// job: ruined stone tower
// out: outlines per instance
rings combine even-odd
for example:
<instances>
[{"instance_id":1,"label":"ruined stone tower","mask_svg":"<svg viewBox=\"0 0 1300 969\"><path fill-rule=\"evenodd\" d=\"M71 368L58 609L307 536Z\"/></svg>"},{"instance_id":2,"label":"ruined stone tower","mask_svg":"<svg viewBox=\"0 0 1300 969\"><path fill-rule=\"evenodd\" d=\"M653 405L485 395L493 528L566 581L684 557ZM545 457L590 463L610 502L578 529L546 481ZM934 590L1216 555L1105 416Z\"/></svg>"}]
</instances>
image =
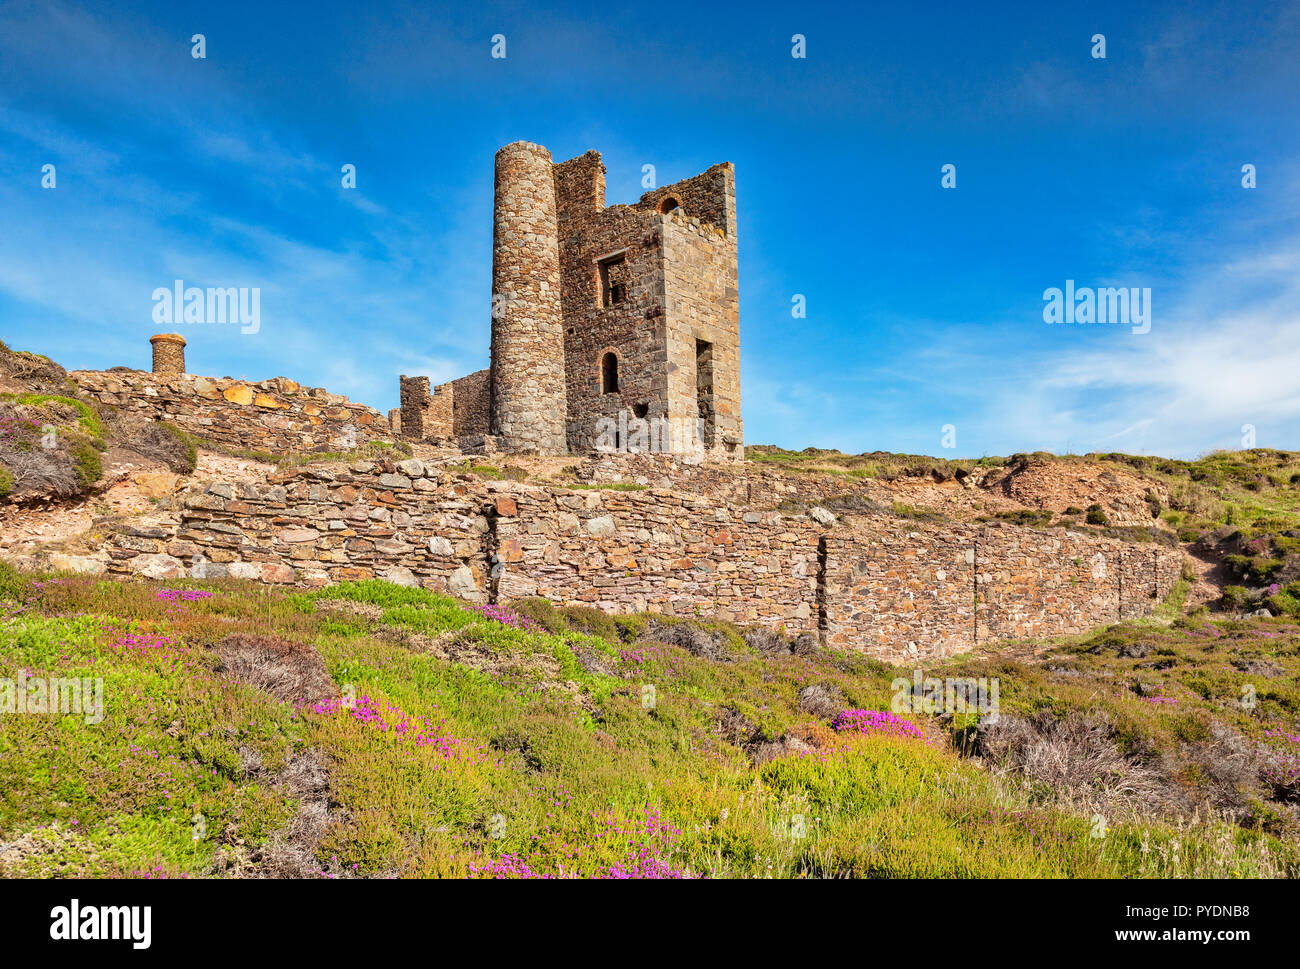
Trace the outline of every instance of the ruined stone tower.
<instances>
[{"instance_id":1,"label":"ruined stone tower","mask_svg":"<svg viewBox=\"0 0 1300 969\"><path fill-rule=\"evenodd\" d=\"M595 150L555 165L543 146L518 141L497 151L495 174L491 367L431 390L427 378L402 378L401 435L413 440L458 442L462 448L555 454L607 450L667 453L728 461L743 461L739 357L739 310L734 167L723 162L698 175L648 192L632 205L605 205L605 167Z\"/></svg>"},{"instance_id":2,"label":"ruined stone tower","mask_svg":"<svg viewBox=\"0 0 1300 969\"><path fill-rule=\"evenodd\" d=\"M493 250L493 294L491 356L491 427L502 450L566 454L566 401L563 316L561 308L559 247L553 168L549 151L538 145L518 141L499 150L496 154Z\"/></svg>"}]
</instances>

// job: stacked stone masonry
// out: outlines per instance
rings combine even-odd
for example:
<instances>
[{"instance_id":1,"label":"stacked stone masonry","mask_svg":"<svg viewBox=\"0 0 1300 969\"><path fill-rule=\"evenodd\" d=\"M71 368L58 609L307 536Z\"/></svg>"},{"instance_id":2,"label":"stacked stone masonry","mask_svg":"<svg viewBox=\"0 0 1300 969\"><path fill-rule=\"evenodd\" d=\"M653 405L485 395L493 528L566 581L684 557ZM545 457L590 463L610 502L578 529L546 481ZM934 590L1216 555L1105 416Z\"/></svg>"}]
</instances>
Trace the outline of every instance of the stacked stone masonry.
<instances>
[{"instance_id":1,"label":"stacked stone masonry","mask_svg":"<svg viewBox=\"0 0 1300 969\"><path fill-rule=\"evenodd\" d=\"M185 372L184 348L187 342L179 333L154 334L150 339L152 350L152 372L158 374L180 374Z\"/></svg>"},{"instance_id":2,"label":"stacked stone masonry","mask_svg":"<svg viewBox=\"0 0 1300 969\"><path fill-rule=\"evenodd\" d=\"M561 603L591 605L614 613L643 610L681 616L699 615L817 635L828 645L893 661L948 656L1000 638L1072 634L1123 617L1145 614L1171 590L1182 569L1182 555L1176 548L1114 541L1059 529L1039 530L1007 525L923 525L885 515L840 520L826 527L805 516L738 506L720 498L655 489L640 491L577 490L476 478L413 460L295 469L264 484L198 484L177 496L178 523L173 527L126 528L110 542L110 572L159 578L228 576L309 587L373 576L488 603L536 595Z\"/></svg>"},{"instance_id":3,"label":"stacked stone masonry","mask_svg":"<svg viewBox=\"0 0 1300 969\"><path fill-rule=\"evenodd\" d=\"M549 152L542 146L521 142L502 147L496 157L493 249L492 367L492 433L508 443L508 449L546 454L566 454L565 417L564 327L560 302L560 264L553 168Z\"/></svg>"},{"instance_id":4,"label":"stacked stone masonry","mask_svg":"<svg viewBox=\"0 0 1300 969\"><path fill-rule=\"evenodd\" d=\"M605 168L595 150L554 165L545 147L519 141L497 152L494 209L492 346L490 370L443 386L454 400L454 438L493 436L502 451L582 454L607 449L663 452L737 462L744 459L739 372L739 309L734 168L725 162L691 178L647 192L634 205L605 205ZM437 442L443 426L414 419L403 403L403 436L409 440Z\"/></svg>"},{"instance_id":5,"label":"stacked stone masonry","mask_svg":"<svg viewBox=\"0 0 1300 969\"><path fill-rule=\"evenodd\" d=\"M81 393L99 403L143 417L168 422L202 440L233 449L262 452L285 453L347 450L373 440L389 440L392 435L389 421L381 412L318 388L304 387L284 377L253 383L227 377L215 378L184 374L158 374L122 369L106 371L73 371L68 374Z\"/></svg>"},{"instance_id":6,"label":"stacked stone masonry","mask_svg":"<svg viewBox=\"0 0 1300 969\"><path fill-rule=\"evenodd\" d=\"M1122 618L1145 615L1168 594L1182 574L1183 556L1179 549L1153 544L1121 542L1057 528L1040 530L1003 524L924 526L882 515L840 521L824 543L822 639L828 644L898 661L911 657L934 658L964 652L981 643L1010 638L1039 638L1080 632Z\"/></svg>"}]
</instances>

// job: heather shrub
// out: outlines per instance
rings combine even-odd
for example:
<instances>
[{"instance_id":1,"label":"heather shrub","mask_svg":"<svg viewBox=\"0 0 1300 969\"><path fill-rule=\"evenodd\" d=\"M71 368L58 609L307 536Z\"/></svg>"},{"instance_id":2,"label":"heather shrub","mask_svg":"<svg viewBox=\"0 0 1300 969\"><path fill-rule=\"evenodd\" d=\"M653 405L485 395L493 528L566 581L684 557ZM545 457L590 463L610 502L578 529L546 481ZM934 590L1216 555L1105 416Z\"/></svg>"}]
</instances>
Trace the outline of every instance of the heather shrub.
<instances>
[{"instance_id":1,"label":"heather shrub","mask_svg":"<svg viewBox=\"0 0 1300 969\"><path fill-rule=\"evenodd\" d=\"M174 473L184 475L192 473L197 465L197 446L194 438L178 428L161 421L137 421L120 429L120 444L144 456L164 464Z\"/></svg>"},{"instance_id":2,"label":"heather shrub","mask_svg":"<svg viewBox=\"0 0 1300 969\"><path fill-rule=\"evenodd\" d=\"M800 688L797 699L799 710L822 719L830 719L843 709L843 691L836 683L819 683Z\"/></svg>"},{"instance_id":3,"label":"heather shrub","mask_svg":"<svg viewBox=\"0 0 1300 969\"><path fill-rule=\"evenodd\" d=\"M910 737L925 740L924 732L915 724L888 711L882 711L858 709L850 709L842 711L833 718L831 725L833 729L839 732L852 732L866 734L879 734L891 736Z\"/></svg>"},{"instance_id":4,"label":"heather shrub","mask_svg":"<svg viewBox=\"0 0 1300 969\"><path fill-rule=\"evenodd\" d=\"M614 642L619 640L619 629L613 618L600 610L583 606L564 606L557 610L564 619L569 629Z\"/></svg>"},{"instance_id":5,"label":"heather shrub","mask_svg":"<svg viewBox=\"0 0 1300 969\"><path fill-rule=\"evenodd\" d=\"M541 598L527 598L510 600L509 606L519 614L527 617L547 631L553 633L561 633L570 630L570 624L566 618L551 601Z\"/></svg>"},{"instance_id":6,"label":"heather shrub","mask_svg":"<svg viewBox=\"0 0 1300 969\"><path fill-rule=\"evenodd\" d=\"M744 641L734 629L720 623L702 623L690 620L655 615L648 617L647 625L640 638L680 647L692 655L717 662L728 662L737 658L739 651L747 649Z\"/></svg>"},{"instance_id":7,"label":"heather shrub","mask_svg":"<svg viewBox=\"0 0 1300 969\"><path fill-rule=\"evenodd\" d=\"M1240 609L1248 604L1250 597L1250 591L1243 586L1237 585L1228 585L1222 589L1221 602L1226 609Z\"/></svg>"},{"instance_id":8,"label":"heather shrub","mask_svg":"<svg viewBox=\"0 0 1300 969\"><path fill-rule=\"evenodd\" d=\"M103 469L99 451L89 439L76 434L68 444L68 450L73 462L78 488L83 491L89 488L102 477Z\"/></svg>"},{"instance_id":9,"label":"heather shrub","mask_svg":"<svg viewBox=\"0 0 1300 969\"><path fill-rule=\"evenodd\" d=\"M1002 716L979 730L976 747L981 756L1002 770L1014 770L1044 788L1059 791L1067 799L1099 810L1119 805L1135 807L1155 796L1161 790L1156 773L1136 758L1125 756L1116 740L1111 723L1103 716L1072 713L1063 718L1056 717L1046 709L1027 717Z\"/></svg>"},{"instance_id":10,"label":"heather shrub","mask_svg":"<svg viewBox=\"0 0 1300 969\"><path fill-rule=\"evenodd\" d=\"M1293 617L1300 616L1300 601L1289 591L1282 590L1266 594L1262 604L1274 615L1284 615ZM1276 590L1278 586L1273 586L1272 589Z\"/></svg>"},{"instance_id":11,"label":"heather shrub","mask_svg":"<svg viewBox=\"0 0 1300 969\"><path fill-rule=\"evenodd\" d=\"M333 681L318 654L309 646L269 635L232 634L220 642L215 650L219 659L218 671L256 688L264 690L282 702L293 704L316 703L332 697L337 693Z\"/></svg>"},{"instance_id":12,"label":"heather shrub","mask_svg":"<svg viewBox=\"0 0 1300 969\"><path fill-rule=\"evenodd\" d=\"M46 395L6 395L0 403L0 463L8 483L7 495L12 498L49 497L67 498L83 493L102 477L103 426L96 412L78 400Z\"/></svg>"}]
</instances>

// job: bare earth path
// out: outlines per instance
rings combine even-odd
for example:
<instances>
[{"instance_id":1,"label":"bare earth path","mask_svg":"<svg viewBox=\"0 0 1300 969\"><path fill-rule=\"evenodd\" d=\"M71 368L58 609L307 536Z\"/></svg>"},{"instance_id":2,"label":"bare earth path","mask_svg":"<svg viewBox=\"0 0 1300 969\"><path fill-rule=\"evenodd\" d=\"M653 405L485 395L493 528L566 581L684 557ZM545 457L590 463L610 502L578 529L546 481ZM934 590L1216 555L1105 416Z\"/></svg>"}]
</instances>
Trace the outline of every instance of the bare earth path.
<instances>
[{"instance_id":1,"label":"bare earth path","mask_svg":"<svg viewBox=\"0 0 1300 969\"><path fill-rule=\"evenodd\" d=\"M1187 608L1191 609L1203 604L1218 600L1222 595L1222 590L1228 583L1229 579L1222 555L1202 549L1196 545L1184 548L1194 573L1193 583L1187 599Z\"/></svg>"}]
</instances>

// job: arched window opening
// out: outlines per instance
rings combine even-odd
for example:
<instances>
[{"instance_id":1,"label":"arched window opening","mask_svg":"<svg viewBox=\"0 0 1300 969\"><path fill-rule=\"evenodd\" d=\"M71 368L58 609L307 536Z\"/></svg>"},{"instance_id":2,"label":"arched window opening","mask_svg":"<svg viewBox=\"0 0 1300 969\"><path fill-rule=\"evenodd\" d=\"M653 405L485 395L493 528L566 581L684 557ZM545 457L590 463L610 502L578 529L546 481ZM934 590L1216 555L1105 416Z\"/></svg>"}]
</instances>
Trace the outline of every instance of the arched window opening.
<instances>
[{"instance_id":1,"label":"arched window opening","mask_svg":"<svg viewBox=\"0 0 1300 969\"><path fill-rule=\"evenodd\" d=\"M665 214L679 208L680 203L677 199L671 196L667 196L662 201L659 206L658 212Z\"/></svg>"},{"instance_id":2,"label":"arched window opening","mask_svg":"<svg viewBox=\"0 0 1300 969\"><path fill-rule=\"evenodd\" d=\"M611 351L604 354L601 363L602 385L602 392L608 394L618 392L618 359L615 353Z\"/></svg>"}]
</instances>

